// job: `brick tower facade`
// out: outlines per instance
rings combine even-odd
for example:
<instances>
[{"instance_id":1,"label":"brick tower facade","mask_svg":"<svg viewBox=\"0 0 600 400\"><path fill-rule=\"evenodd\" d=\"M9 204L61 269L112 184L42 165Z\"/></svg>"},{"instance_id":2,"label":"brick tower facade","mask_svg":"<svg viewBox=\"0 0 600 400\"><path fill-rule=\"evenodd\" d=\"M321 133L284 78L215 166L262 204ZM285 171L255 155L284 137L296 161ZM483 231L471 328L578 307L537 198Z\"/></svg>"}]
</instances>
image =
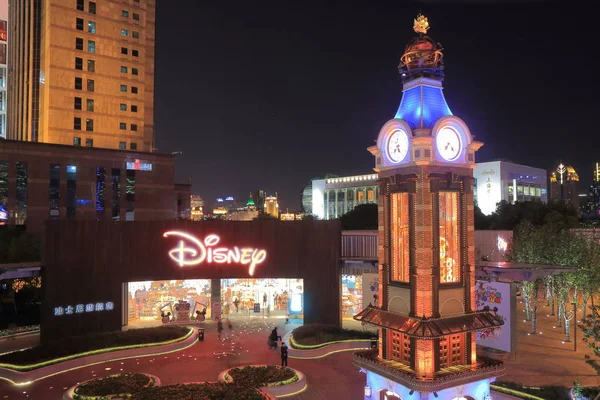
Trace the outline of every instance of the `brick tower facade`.
<instances>
[{"instance_id":1,"label":"brick tower facade","mask_svg":"<svg viewBox=\"0 0 600 400\"><path fill-rule=\"evenodd\" d=\"M418 35L407 46L399 67L404 84L402 101L395 117L382 126L375 146L368 148L376 160L375 170L379 175L379 307L370 306L354 317L358 321L380 327L378 350L355 353L354 363L367 373L365 399L470 399L483 400L489 398L489 383L505 371L501 362L476 357L476 331L500 326L504 323L488 310L475 310L473 169L475 165L475 152L484 144L474 140L466 123L451 113L443 94L443 56L441 46L425 34L429 26L426 17L418 16L414 28Z\"/></svg>"}]
</instances>

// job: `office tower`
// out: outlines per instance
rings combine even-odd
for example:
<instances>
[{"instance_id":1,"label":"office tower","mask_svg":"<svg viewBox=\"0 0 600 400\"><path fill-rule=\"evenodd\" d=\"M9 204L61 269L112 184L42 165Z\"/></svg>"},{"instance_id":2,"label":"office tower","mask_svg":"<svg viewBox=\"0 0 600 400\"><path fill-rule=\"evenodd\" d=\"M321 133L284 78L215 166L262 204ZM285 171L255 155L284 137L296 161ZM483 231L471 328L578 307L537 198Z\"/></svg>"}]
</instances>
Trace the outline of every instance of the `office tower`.
<instances>
[{"instance_id":1,"label":"office tower","mask_svg":"<svg viewBox=\"0 0 600 400\"><path fill-rule=\"evenodd\" d=\"M138 151L151 151L154 146L154 94L155 0L132 0L125 2L98 2L86 0L10 0L9 20L14 21L9 30L9 59L8 84L9 94L7 138L17 140Z\"/></svg>"}]
</instances>

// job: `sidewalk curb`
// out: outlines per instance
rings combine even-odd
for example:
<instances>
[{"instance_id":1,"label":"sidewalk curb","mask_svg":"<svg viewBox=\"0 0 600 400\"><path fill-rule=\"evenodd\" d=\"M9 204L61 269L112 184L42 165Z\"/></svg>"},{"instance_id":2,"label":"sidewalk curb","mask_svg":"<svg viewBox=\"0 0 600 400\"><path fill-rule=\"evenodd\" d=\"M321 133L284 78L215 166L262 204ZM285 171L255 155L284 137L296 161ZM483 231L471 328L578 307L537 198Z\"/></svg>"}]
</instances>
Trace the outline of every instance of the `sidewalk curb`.
<instances>
[{"instance_id":1,"label":"sidewalk curb","mask_svg":"<svg viewBox=\"0 0 600 400\"><path fill-rule=\"evenodd\" d=\"M316 359L326 357L332 354L341 352L350 351L367 350L371 348L369 340L357 340L353 341L348 341L324 346L316 349L304 350L292 348L291 344L288 348L288 357L295 359ZM283 341L289 344L289 341L292 331L290 331L284 336Z\"/></svg>"},{"instance_id":2,"label":"sidewalk curb","mask_svg":"<svg viewBox=\"0 0 600 400\"><path fill-rule=\"evenodd\" d=\"M33 382L76 369L82 368L93 365L125 359L146 357L160 355L174 352L182 350L194 345L197 341L197 334L193 333L187 338L178 342L165 345L115 351L73 359L48 366L25 372L0 367L0 378L8 381L18 386L29 384Z\"/></svg>"}]
</instances>

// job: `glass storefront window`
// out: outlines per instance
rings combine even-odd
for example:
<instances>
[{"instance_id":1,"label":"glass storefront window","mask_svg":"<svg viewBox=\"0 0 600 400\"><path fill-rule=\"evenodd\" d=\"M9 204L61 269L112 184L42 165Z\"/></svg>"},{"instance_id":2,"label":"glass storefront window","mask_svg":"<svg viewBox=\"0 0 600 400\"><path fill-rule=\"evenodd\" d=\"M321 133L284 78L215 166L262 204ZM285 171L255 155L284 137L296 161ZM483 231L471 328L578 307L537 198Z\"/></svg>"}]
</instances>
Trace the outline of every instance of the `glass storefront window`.
<instances>
[{"instance_id":1,"label":"glass storefront window","mask_svg":"<svg viewBox=\"0 0 600 400\"><path fill-rule=\"evenodd\" d=\"M458 193L454 192L439 192L439 224L440 250L440 282L445 283L460 282L460 245L458 225L458 213L459 209L458 204Z\"/></svg>"},{"instance_id":2,"label":"glass storefront window","mask_svg":"<svg viewBox=\"0 0 600 400\"><path fill-rule=\"evenodd\" d=\"M149 281L128 283L128 321L130 325L142 327L155 325L168 322L179 322L202 321L209 316L210 312L211 286L211 281L204 279L192 280Z\"/></svg>"},{"instance_id":3,"label":"glass storefront window","mask_svg":"<svg viewBox=\"0 0 600 400\"><path fill-rule=\"evenodd\" d=\"M221 279L221 309L224 317L235 315L243 316L264 315L274 318L302 319L304 311L303 292L304 287L302 279L277 279L266 278L262 279ZM259 308L259 313L254 312L256 303Z\"/></svg>"},{"instance_id":4,"label":"glass storefront window","mask_svg":"<svg viewBox=\"0 0 600 400\"><path fill-rule=\"evenodd\" d=\"M351 317L363 310L363 280L361 275L342 275L342 317Z\"/></svg>"}]
</instances>

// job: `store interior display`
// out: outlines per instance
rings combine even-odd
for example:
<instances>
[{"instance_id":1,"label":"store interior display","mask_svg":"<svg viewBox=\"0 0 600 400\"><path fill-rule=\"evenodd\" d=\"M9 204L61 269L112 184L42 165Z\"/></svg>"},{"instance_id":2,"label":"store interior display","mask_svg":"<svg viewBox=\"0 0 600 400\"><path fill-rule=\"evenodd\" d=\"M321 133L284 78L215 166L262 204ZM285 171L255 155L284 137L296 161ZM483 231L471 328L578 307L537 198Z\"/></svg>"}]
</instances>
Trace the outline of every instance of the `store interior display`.
<instances>
[{"instance_id":1,"label":"store interior display","mask_svg":"<svg viewBox=\"0 0 600 400\"><path fill-rule=\"evenodd\" d=\"M210 308L210 280L173 280L169 281L129 282L128 287L129 298L128 311L128 319L130 324L152 321L183 323L193 321L203 321L206 317L207 312Z\"/></svg>"},{"instance_id":2,"label":"store interior display","mask_svg":"<svg viewBox=\"0 0 600 400\"><path fill-rule=\"evenodd\" d=\"M363 297L362 288L363 283L362 280L362 276L358 275L342 275L342 317L352 317L361 311L363 307L362 301Z\"/></svg>"}]
</instances>

